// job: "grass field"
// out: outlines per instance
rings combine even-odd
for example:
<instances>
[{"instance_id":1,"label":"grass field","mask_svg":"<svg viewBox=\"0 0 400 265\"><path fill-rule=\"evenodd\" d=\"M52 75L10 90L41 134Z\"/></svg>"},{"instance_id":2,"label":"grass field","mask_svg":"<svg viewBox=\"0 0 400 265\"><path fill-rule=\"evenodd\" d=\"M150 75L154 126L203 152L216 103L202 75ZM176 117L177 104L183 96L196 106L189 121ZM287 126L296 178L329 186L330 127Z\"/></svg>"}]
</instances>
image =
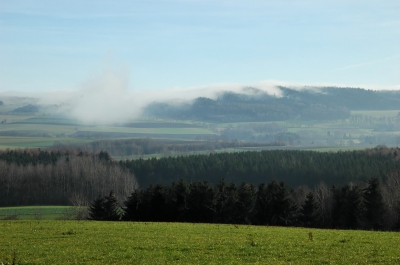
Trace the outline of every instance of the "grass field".
<instances>
[{"instance_id":1,"label":"grass field","mask_svg":"<svg viewBox=\"0 0 400 265\"><path fill-rule=\"evenodd\" d=\"M363 144L371 147L381 144L392 145L396 143L397 136L400 140L400 125L379 126L374 123L353 123L348 120L326 121L286 120L288 121L216 123L187 120L139 119L128 121L124 124L101 125L97 124L87 124L74 120L48 113L26 114L17 114L10 111L26 103L22 100L15 101L13 105L0 106L0 149L12 148L43 148L52 146L56 141L75 143L106 139L146 138L170 140L181 140L210 139L217 136L227 128L235 127L246 128L252 125L273 124L279 125L285 131L298 134L302 141L295 141L295 145L303 149L308 149L308 145L323 146L330 150L330 146L337 146L333 149L341 150L357 145L357 148L364 148ZM396 117L399 111L394 109L389 111L352 111L351 115L361 115L378 118L383 117ZM362 141L367 135L372 137L368 142ZM328 131L333 140L328 142L327 137ZM385 137L389 137L391 142L386 143ZM278 133L265 131L258 134L271 133ZM379 136L380 133L385 133L387 129L387 135ZM377 135L382 138L373 139ZM241 141L240 135L236 138ZM343 135L347 137L344 141ZM382 131L376 129L382 128Z\"/></svg>"},{"instance_id":2,"label":"grass field","mask_svg":"<svg viewBox=\"0 0 400 265\"><path fill-rule=\"evenodd\" d=\"M0 221L0 262L7 264L74 264L400 264L400 234L392 232L349 231L339 230L327 230L257 226L177 223L98 222L92 221Z\"/></svg>"},{"instance_id":3,"label":"grass field","mask_svg":"<svg viewBox=\"0 0 400 265\"><path fill-rule=\"evenodd\" d=\"M62 137L58 138L42 137L32 137L10 136L0 136L0 149L8 149L6 148L14 149L18 148L22 149L27 148L42 148L49 147L53 146L54 142L69 143L83 143L93 141L89 139L80 138Z\"/></svg>"},{"instance_id":4,"label":"grass field","mask_svg":"<svg viewBox=\"0 0 400 265\"><path fill-rule=\"evenodd\" d=\"M19 207L0 207L0 219L7 219L30 220L47 220L66 219L70 219L74 217L75 212L73 207L67 206L23 206Z\"/></svg>"},{"instance_id":5,"label":"grass field","mask_svg":"<svg viewBox=\"0 0 400 265\"><path fill-rule=\"evenodd\" d=\"M382 117L384 116L393 117L397 116L400 111L400 110L352 110L351 113L353 115L361 115L377 117Z\"/></svg>"}]
</instances>

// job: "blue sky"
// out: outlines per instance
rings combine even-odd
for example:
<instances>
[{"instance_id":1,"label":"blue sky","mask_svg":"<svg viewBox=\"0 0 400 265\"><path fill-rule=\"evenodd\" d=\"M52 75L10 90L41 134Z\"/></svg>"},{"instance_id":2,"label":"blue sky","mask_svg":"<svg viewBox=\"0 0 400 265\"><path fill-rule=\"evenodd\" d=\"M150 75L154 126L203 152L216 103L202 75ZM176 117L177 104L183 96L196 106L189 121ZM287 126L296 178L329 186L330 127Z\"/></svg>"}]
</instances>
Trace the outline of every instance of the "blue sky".
<instances>
[{"instance_id":1,"label":"blue sky","mask_svg":"<svg viewBox=\"0 0 400 265\"><path fill-rule=\"evenodd\" d=\"M278 83L284 83L304 85L332 84L373 88L400 88L400 0L356 1L287 0L279 1L192 1L188 0L102 1L81 0L59 1L13 1L0 1L0 91L17 91L30 92L66 89L78 89L105 69L109 69L126 79L127 89L144 91L158 89L185 88L222 84L253 84L266 80L274 80Z\"/></svg>"}]
</instances>

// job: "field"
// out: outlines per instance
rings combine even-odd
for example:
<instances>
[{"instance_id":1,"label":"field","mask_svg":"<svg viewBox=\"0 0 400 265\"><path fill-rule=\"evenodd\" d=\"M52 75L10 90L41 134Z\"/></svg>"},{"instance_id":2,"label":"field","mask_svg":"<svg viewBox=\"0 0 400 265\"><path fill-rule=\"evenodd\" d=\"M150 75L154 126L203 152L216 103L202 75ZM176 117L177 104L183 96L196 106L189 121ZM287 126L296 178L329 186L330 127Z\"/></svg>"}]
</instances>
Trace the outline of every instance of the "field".
<instances>
[{"instance_id":1,"label":"field","mask_svg":"<svg viewBox=\"0 0 400 265\"><path fill-rule=\"evenodd\" d=\"M0 235L2 243L0 247L0 261L6 264L400 264L400 234L392 232L328 230L258 226L176 223L97 222L93 221L0 221Z\"/></svg>"},{"instance_id":2,"label":"field","mask_svg":"<svg viewBox=\"0 0 400 265\"><path fill-rule=\"evenodd\" d=\"M45 220L66 219L70 219L74 217L75 209L69 206L22 206L20 207L0 207L0 219L7 219L30 220Z\"/></svg>"},{"instance_id":3,"label":"field","mask_svg":"<svg viewBox=\"0 0 400 265\"><path fill-rule=\"evenodd\" d=\"M263 126L270 129L260 130L253 134L257 136L268 134L275 134L285 132L299 135L299 140L294 140L290 143L287 138L285 149L300 149L324 151L353 150L373 147L381 144L391 146L400 144L400 125L396 119L399 110L381 111L352 111L350 119L330 121L291 120L272 122L249 122L217 123L188 120L170 120L153 118L129 120L122 124L87 124L52 113L51 110L44 110L40 112L27 114L13 112L16 108L24 105L28 99L14 99L15 103L0 106L0 150L20 148L43 148L50 147L57 143L85 143L97 140L144 138L187 141L187 140L216 141L224 130L239 128L237 134L222 139L258 142L257 138L246 138L251 132L252 128ZM114 154L118 159L135 158L124 154ZM232 151L249 150L258 150L259 148L236 148ZM149 154L150 157L159 157L165 154ZM250 129L250 132L240 133L240 129ZM280 149L277 147L267 147L264 149ZM165 155L175 155L169 153Z\"/></svg>"}]
</instances>

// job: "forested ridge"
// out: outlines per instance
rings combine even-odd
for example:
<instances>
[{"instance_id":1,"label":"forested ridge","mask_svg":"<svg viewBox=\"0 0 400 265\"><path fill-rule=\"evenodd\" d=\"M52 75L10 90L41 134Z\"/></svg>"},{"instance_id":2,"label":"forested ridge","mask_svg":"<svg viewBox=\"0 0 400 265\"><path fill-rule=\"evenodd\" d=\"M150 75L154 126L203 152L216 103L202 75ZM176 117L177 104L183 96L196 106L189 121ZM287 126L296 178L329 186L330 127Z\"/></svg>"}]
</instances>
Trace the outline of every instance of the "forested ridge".
<instances>
[{"instance_id":1,"label":"forested ridge","mask_svg":"<svg viewBox=\"0 0 400 265\"><path fill-rule=\"evenodd\" d=\"M161 158L143 159L120 161L120 165L128 168L134 174L142 187L146 187L151 184L169 184L180 179L188 181L206 181L216 184L222 179L238 183L245 182L257 185L275 180L282 181L293 187L304 185L312 187L323 181L329 185L335 184L340 185L345 184L351 181L356 182L364 181L373 176L382 181L390 173L400 169L400 150L395 148L377 148L363 151L327 152L282 150L241 152L233 153L217 153L206 155L197 155Z\"/></svg>"},{"instance_id":2,"label":"forested ridge","mask_svg":"<svg viewBox=\"0 0 400 265\"><path fill-rule=\"evenodd\" d=\"M87 143L79 143L79 144L55 142L51 149L55 152L60 152L57 150L76 150L79 152L83 152L98 153L107 150L112 156L125 156L159 154L184 153L190 152L219 150L227 148L248 147L275 146L281 146L285 144L275 141L270 141L270 143L251 143L241 142L233 140L229 141L226 137L221 136L211 135L208 140L196 141L168 140L160 140L148 138L130 139L106 140L98 140Z\"/></svg>"},{"instance_id":3,"label":"forested ridge","mask_svg":"<svg viewBox=\"0 0 400 265\"><path fill-rule=\"evenodd\" d=\"M215 122L225 122L280 121L293 119L310 120L335 120L346 119L350 117L350 110L397 110L400 103L400 93L397 91L376 91L361 89L334 87L304 87L304 89L294 89L286 87L278 87L281 92L279 96L274 95L270 95L256 88L248 87L241 93L226 92L221 94L217 99L202 97L197 98L193 102L189 102L179 105L162 102L155 102L147 106L144 111L144 116L164 118L201 120Z\"/></svg>"}]
</instances>

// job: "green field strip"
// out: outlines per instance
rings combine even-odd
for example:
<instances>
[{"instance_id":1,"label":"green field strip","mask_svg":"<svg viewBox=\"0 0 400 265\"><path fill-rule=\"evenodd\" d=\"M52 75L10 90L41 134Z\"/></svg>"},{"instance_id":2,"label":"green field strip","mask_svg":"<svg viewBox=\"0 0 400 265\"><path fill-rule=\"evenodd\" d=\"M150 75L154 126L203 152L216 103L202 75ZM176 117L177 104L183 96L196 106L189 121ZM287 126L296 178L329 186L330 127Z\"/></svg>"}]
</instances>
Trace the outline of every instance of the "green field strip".
<instances>
[{"instance_id":1,"label":"green field strip","mask_svg":"<svg viewBox=\"0 0 400 265\"><path fill-rule=\"evenodd\" d=\"M31 115L26 116L20 115L14 115L0 114L0 122L5 120L7 125L7 123L10 123L19 122L35 117Z\"/></svg>"},{"instance_id":2,"label":"green field strip","mask_svg":"<svg viewBox=\"0 0 400 265\"><path fill-rule=\"evenodd\" d=\"M351 110L351 115L362 115L376 117L381 117L385 116L389 117L393 117L397 116L400 111L400 110Z\"/></svg>"},{"instance_id":3,"label":"green field strip","mask_svg":"<svg viewBox=\"0 0 400 265\"><path fill-rule=\"evenodd\" d=\"M83 143L90 142L93 140L81 138L58 138L36 137L22 137L4 136L0 136L0 149L15 148L25 148L50 147L56 142L65 143Z\"/></svg>"},{"instance_id":4,"label":"green field strip","mask_svg":"<svg viewBox=\"0 0 400 265\"><path fill-rule=\"evenodd\" d=\"M52 220L59 219L64 217L74 215L74 207L68 206L21 206L19 207L0 207L0 219L4 219L11 218L19 220L33 220L37 219L46 220Z\"/></svg>"},{"instance_id":5,"label":"green field strip","mask_svg":"<svg viewBox=\"0 0 400 265\"><path fill-rule=\"evenodd\" d=\"M1 126L0 127L0 131L4 132L9 131L16 131L36 133L58 134L64 133L66 134L70 134L76 131L75 126L56 125L42 124L6 124Z\"/></svg>"},{"instance_id":6,"label":"green field strip","mask_svg":"<svg viewBox=\"0 0 400 265\"><path fill-rule=\"evenodd\" d=\"M200 128L134 128L122 127L102 126L99 126L95 127L89 129L91 130L86 130L82 129L82 131L93 132L116 133L139 133L160 134L191 134L189 135L196 134L213 134L213 133L210 129Z\"/></svg>"}]
</instances>

